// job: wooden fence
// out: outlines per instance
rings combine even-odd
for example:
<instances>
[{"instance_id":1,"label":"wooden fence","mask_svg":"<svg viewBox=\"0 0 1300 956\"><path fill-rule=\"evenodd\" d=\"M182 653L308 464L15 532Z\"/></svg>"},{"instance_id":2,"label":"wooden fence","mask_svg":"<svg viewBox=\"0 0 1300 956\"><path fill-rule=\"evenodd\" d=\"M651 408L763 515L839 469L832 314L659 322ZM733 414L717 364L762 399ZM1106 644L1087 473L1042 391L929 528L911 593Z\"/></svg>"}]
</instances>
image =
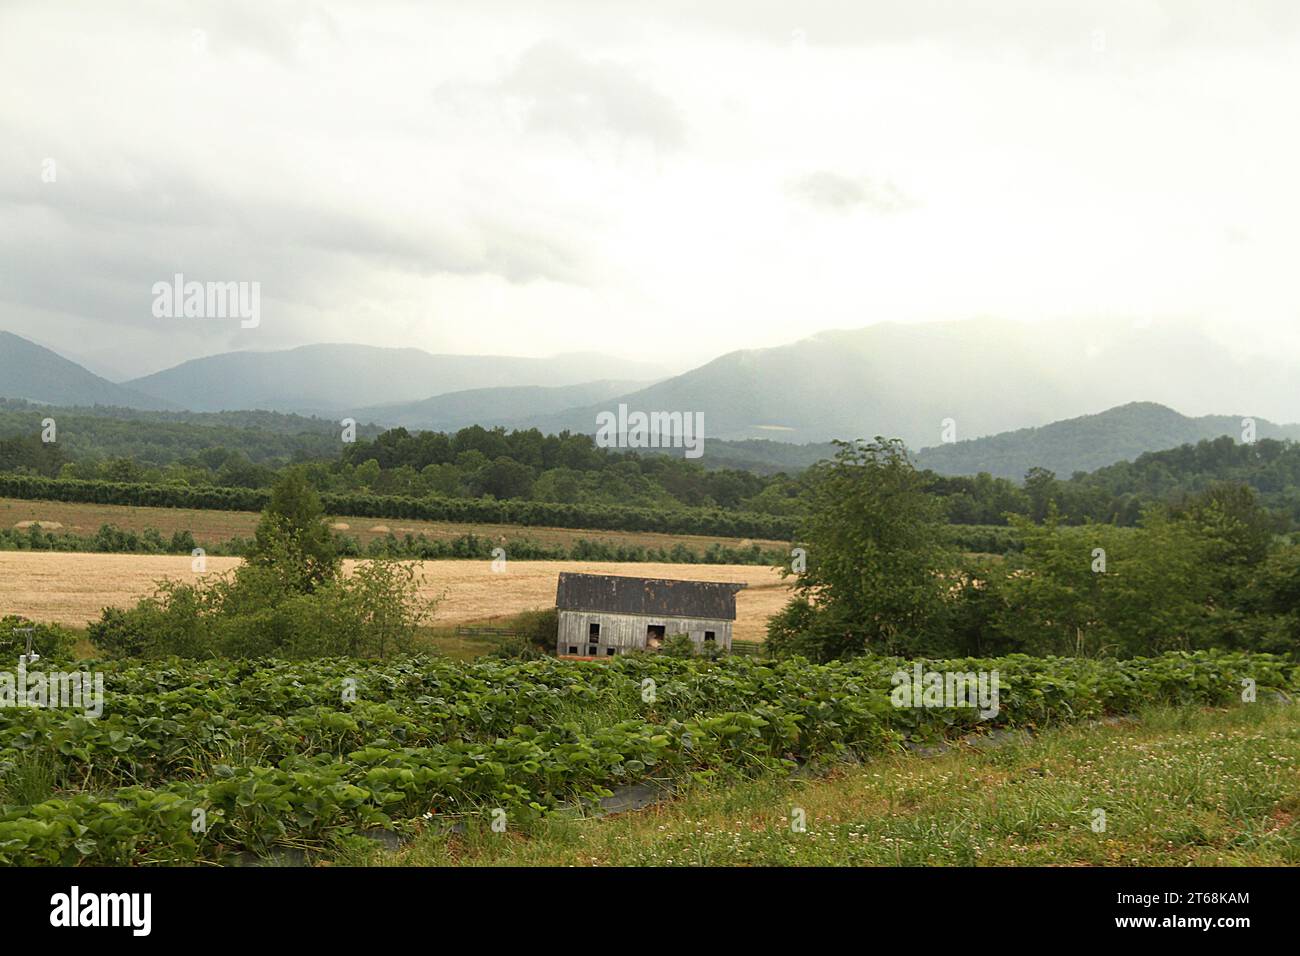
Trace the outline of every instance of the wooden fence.
<instances>
[{"instance_id":1,"label":"wooden fence","mask_svg":"<svg viewBox=\"0 0 1300 956\"><path fill-rule=\"evenodd\" d=\"M509 628L457 626L454 631L455 636L475 638L506 638L516 636L517 632Z\"/></svg>"}]
</instances>

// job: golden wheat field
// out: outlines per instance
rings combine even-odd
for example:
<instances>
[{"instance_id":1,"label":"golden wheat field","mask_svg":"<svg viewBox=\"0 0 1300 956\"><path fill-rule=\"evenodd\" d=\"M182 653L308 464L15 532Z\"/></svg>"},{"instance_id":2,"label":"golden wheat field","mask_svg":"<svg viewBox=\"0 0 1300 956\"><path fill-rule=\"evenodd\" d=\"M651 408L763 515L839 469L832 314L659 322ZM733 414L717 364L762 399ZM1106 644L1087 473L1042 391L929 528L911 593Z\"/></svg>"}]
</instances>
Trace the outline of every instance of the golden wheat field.
<instances>
[{"instance_id":1,"label":"golden wheat field","mask_svg":"<svg viewBox=\"0 0 1300 956\"><path fill-rule=\"evenodd\" d=\"M417 561L424 580L423 594L440 601L432 623L436 625L483 623L529 609L553 606L559 571L568 571L742 583L749 586L737 595L736 639L763 640L767 618L781 608L789 596L789 587L772 568L762 566L548 561L510 561L502 572L493 572L490 561L474 560ZM0 615L19 614L33 620L80 626L97 618L105 606L125 607L152 592L154 582L163 579L195 579L189 556L167 556L39 552L0 552ZM208 574L229 571L239 563L238 558L208 557ZM347 561L345 571L357 562Z\"/></svg>"}]
</instances>

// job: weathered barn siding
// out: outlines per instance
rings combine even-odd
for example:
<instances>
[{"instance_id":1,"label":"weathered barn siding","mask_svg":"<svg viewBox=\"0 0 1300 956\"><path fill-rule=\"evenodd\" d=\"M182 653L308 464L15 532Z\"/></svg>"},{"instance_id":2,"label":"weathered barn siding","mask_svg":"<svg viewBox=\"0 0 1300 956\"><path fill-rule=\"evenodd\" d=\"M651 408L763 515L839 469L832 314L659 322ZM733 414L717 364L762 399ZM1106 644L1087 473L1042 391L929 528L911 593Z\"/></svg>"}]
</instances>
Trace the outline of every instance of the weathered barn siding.
<instances>
[{"instance_id":1,"label":"weathered barn siding","mask_svg":"<svg viewBox=\"0 0 1300 956\"><path fill-rule=\"evenodd\" d=\"M596 656L607 656L607 649L612 647L617 655L631 649L647 647L648 627L655 625L664 626L664 640L678 634L689 634L697 646L705 644L705 631L714 631L715 637L713 643L723 650L731 649L733 622L729 620L667 616L640 615L571 610L560 610L557 649L558 654L568 654L571 647L577 648L576 654L587 655L591 647L597 647ZM599 640L592 641L589 637L589 627L593 622L600 625Z\"/></svg>"},{"instance_id":2,"label":"weathered barn siding","mask_svg":"<svg viewBox=\"0 0 1300 956\"><path fill-rule=\"evenodd\" d=\"M671 580L562 572L558 578L556 604L559 614L557 653L604 657L649 647L650 627L662 628L663 641L680 634L689 635L698 648L708 643L724 651L731 650L736 593L744 584ZM589 632L593 624L600 627L594 639ZM713 633L713 641L705 641L706 631Z\"/></svg>"}]
</instances>

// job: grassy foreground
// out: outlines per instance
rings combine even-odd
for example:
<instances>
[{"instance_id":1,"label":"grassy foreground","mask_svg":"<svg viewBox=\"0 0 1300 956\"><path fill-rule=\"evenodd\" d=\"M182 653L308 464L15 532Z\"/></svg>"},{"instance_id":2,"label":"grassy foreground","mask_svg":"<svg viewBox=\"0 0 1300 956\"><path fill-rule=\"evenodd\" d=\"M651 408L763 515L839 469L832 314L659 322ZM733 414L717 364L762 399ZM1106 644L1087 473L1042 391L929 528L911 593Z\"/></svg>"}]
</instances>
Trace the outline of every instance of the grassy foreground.
<instances>
[{"instance_id":1,"label":"grassy foreground","mask_svg":"<svg viewBox=\"0 0 1300 956\"><path fill-rule=\"evenodd\" d=\"M1165 708L1145 712L1138 721L1057 728L1030 739L982 750L966 745L935 758L897 753L815 779L768 777L724 789L697 788L675 800L638 812L605 818L551 817L537 823L530 834L492 832L486 822L461 836L426 832L397 853L378 852L342 862L388 865L720 866L733 865L1300 865L1300 707L1259 703L1227 709ZM790 822L797 809L804 812L806 831L795 833ZM1096 809L1105 810L1105 831L1093 831Z\"/></svg>"}]
</instances>

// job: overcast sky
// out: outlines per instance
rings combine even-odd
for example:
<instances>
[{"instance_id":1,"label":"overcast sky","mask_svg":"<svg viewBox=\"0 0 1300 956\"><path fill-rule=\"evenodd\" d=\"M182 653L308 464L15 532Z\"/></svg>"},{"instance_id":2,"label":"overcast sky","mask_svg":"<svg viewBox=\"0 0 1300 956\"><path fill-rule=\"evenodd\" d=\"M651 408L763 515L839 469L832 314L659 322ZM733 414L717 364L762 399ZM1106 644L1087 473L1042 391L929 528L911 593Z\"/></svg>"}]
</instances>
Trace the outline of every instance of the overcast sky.
<instances>
[{"instance_id":1,"label":"overcast sky","mask_svg":"<svg viewBox=\"0 0 1300 956\"><path fill-rule=\"evenodd\" d=\"M385 2L8 2L0 9L0 324L116 377L141 374L202 353L337 341L524 356L596 349L685 367L735 348L783 344L821 329L988 315L1046 321L1174 316L1206 326L1241 351L1300 351L1295 225L1300 219L1300 4L1181 0L776 3L747 0ZM193 280L261 282L261 325L243 330L236 320L154 318L151 287L178 272Z\"/></svg>"}]
</instances>

